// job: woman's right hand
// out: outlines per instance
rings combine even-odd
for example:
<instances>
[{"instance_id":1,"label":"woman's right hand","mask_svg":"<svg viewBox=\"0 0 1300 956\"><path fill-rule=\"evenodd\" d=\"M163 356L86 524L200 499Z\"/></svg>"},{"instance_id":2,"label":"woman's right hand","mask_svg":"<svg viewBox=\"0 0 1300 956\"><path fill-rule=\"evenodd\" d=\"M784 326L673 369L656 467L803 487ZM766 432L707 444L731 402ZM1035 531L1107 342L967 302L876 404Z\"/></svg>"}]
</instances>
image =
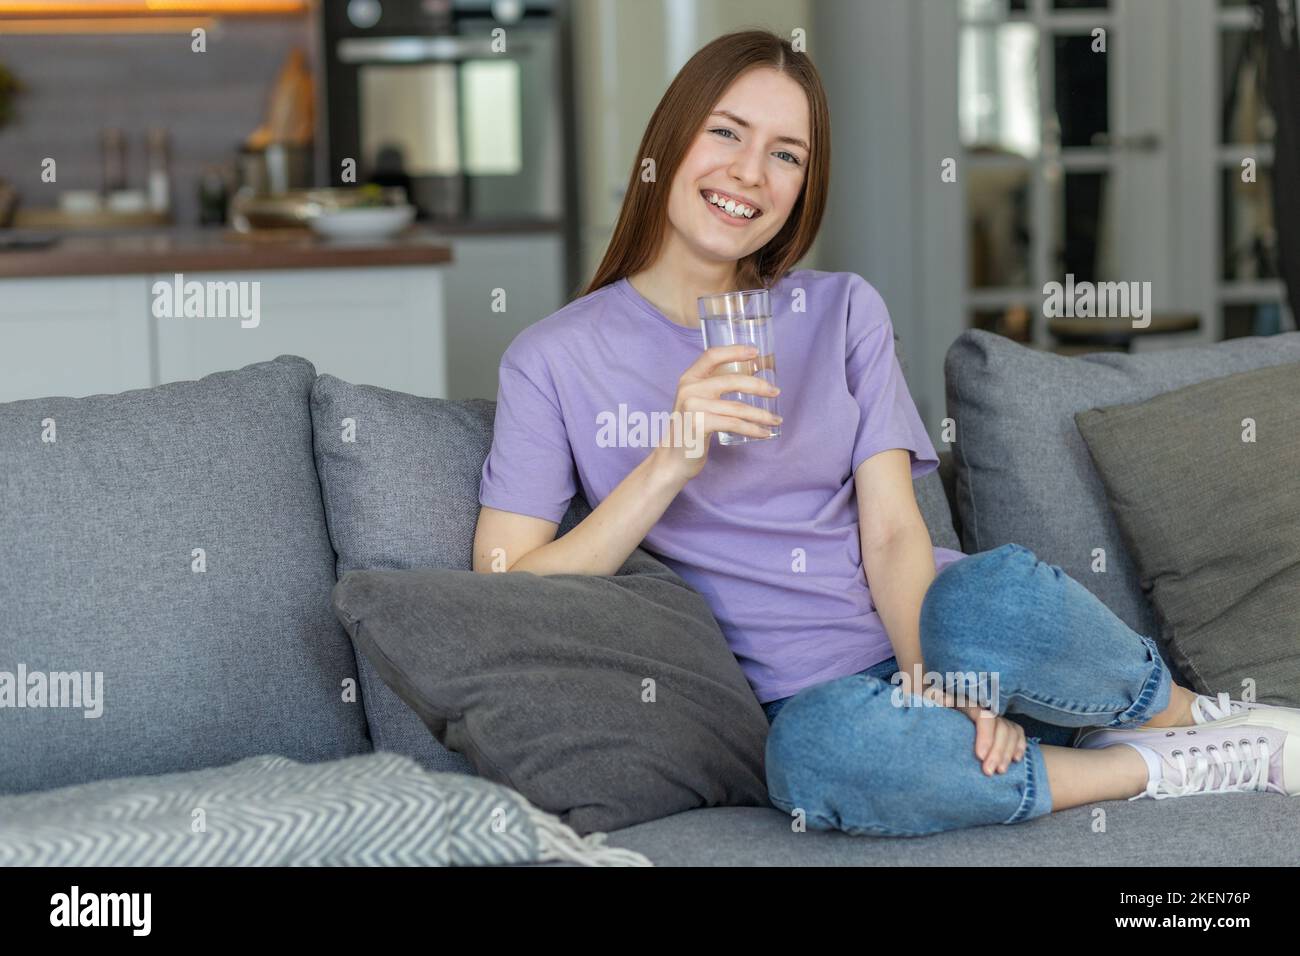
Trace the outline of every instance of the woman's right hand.
<instances>
[{"instance_id":1,"label":"woman's right hand","mask_svg":"<svg viewBox=\"0 0 1300 956\"><path fill-rule=\"evenodd\" d=\"M753 365L758 353L754 346L742 345L708 347L683 373L679 379L667 435L662 438L653 453L659 457L663 467L682 481L688 481L702 471L715 430L766 438L770 436L770 426L781 422L780 417L742 401L721 399L723 393L743 392L766 397L776 396L780 389L756 375L735 372L713 373L718 366L742 363Z\"/></svg>"}]
</instances>

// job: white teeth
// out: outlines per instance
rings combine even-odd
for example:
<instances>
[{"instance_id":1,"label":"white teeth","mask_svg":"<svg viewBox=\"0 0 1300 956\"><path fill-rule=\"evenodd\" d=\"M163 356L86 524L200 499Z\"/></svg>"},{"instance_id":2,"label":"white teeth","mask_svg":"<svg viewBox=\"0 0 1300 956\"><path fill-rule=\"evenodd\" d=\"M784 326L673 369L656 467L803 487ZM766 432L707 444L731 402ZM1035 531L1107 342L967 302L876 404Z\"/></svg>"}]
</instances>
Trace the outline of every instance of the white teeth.
<instances>
[{"instance_id":1,"label":"white teeth","mask_svg":"<svg viewBox=\"0 0 1300 956\"><path fill-rule=\"evenodd\" d=\"M729 214L739 218L751 219L757 214L756 210L744 204L728 198L725 199L717 193L708 193L707 200L711 203L717 205Z\"/></svg>"}]
</instances>

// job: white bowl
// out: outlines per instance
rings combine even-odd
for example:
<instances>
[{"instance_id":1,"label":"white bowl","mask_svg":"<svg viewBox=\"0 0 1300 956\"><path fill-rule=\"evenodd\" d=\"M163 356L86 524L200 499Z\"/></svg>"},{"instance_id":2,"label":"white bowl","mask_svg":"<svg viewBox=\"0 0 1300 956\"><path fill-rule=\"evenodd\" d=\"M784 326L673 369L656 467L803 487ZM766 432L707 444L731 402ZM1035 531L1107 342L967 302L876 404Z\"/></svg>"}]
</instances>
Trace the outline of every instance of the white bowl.
<instances>
[{"instance_id":1,"label":"white bowl","mask_svg":"<svg viewBox=\"0 0 1300 956\"><path fill-rule=\"evenodd\" d=\"M325 237L341 239L374 239L391 237L406 228L414 219L416 211L414 205L361 207L322 210L308 220L311 228L317 233Z\"/></svg>"}]
</instances>

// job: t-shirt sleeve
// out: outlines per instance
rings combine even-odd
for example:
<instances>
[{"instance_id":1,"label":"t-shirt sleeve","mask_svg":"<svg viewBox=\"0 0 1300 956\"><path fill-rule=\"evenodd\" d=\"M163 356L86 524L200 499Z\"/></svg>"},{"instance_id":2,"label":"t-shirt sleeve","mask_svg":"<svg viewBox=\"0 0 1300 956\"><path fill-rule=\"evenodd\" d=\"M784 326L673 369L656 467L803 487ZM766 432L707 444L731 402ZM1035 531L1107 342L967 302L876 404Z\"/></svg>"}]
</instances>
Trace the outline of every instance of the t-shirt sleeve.
<instances>
[{"instance_id":1,"label":"t-shirt sleeve","mask_svg":"<svg viewBox=\"0 0 1300 956\"><path fill-rule=\"evenodd\" d=\"M855 273L849 295L848 331L846 339L846 374L848 387L859 407L860 413L852 455L851 472L855 472L861 462L884 450L902 448L910 451L911 473L914 479L938 469L938 458L909 391L895 352L894 331L885 303L875 288Z\"/></svg>"},{"instance_id":2,"label":"t-shirt sleeve","mask_svg":"<svg viewBox=\"0 0 1300 956\"><path fill-rule=\"evenodd\" d=\"M541 518L558 523L567 511L576 490L575 466L564 420L554 391L544 373L527 374L504 360L499 368L499 382L492 443L482 469L479 497L479 504L492 508Z\"/></svg>"}]
</instances>

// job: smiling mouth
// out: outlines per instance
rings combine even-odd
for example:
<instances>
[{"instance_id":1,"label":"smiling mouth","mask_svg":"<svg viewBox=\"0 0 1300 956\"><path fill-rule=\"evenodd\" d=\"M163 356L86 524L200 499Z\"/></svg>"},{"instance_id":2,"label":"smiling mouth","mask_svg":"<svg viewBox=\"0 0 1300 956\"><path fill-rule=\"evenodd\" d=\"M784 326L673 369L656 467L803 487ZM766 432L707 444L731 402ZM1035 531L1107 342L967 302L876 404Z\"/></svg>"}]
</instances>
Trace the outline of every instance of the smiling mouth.
<instances>
[{"instance_id":1,"label":"smiling mouth","mask_svg":"<svg viewBox=\"0 0 1300 956\"><path fill-rule=\"evenodd\" d=\"M710 201L709 196L717 191L707 190L701 190L699 194L705 202L736 222L748 222L756 220L763 214L762 211L754 207L754 213L752 217L739 216L727 213L724 207Z\"/></svg>"}]
</instances>

